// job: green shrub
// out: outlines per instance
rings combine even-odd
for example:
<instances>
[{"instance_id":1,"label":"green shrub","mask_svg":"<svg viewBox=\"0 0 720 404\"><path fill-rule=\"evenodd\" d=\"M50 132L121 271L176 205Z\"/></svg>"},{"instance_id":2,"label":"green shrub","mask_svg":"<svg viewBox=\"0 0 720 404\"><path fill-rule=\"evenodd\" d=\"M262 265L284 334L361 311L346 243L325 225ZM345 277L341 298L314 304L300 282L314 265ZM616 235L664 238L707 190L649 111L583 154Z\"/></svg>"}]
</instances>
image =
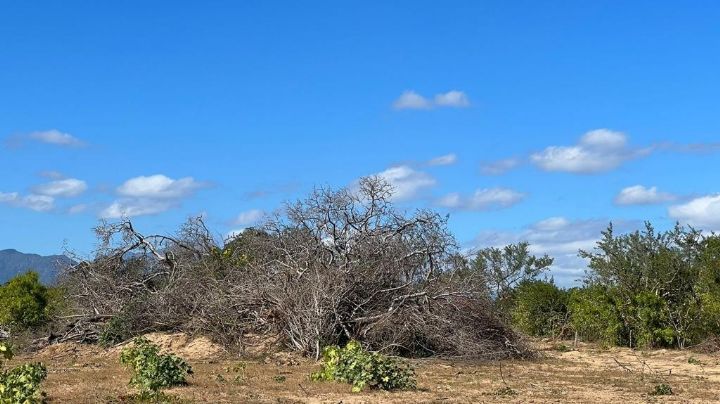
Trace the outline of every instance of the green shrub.
<instances>
[{"instance_id":1,"label":"green shrub","mask_svg":"<svg viewBox=\"0 0 720 404\"><path fill-rule=\"evenodd\" d=\"M612 291L602 286L587 286L583 288L573 289L569 292L568 309L570 316L570 322L573 329L586 341L598 341L608 346L614 346L620 344L621 336L623 329L623 324L618 315L612 296Z\"/></svg>"},{"instance_id":2,"label":"green shrub","mask_svg":"<svg viewBox=\"0 0 720 404\"><path fill-rule=\"evenodd\" d=\"M160 348L145 338L140 337L133 340L133 346L123 349L120 356L120 362L134 372L129 384L141 390L141 395L150 397L157 396L161 389L169 387L187 384L186 376L193 373L190 365L183 359L171 354L160 354Z\"/></svg>"},{"instance_id":3,"label":"green shrub","mask_svg":"<svg viewBox=\"0 0 720 404\"><path fill-rule=\"evenodd\" d=\"M514 292L514 302L510 313L513 324L522 331L528 334L536 336L555 336L561 332L567 321L567 293L556 286L552 281L530 280L521 282Z\"/></svg>"},{"instance_id":4,"label":"green shrub","mask_svg":"<svg viewBox=\"0 0 720 404\"><path fill-rule=\"evenodd\" d=\"M49 294L48 289L40 283L39 277L36 272L30 271L24 274L20 275L13 278L0 288L0 299L3 303L0 307L0 324L2 324L25 329L42 325L48 320L48 308Z\"/></svg>"},{"instance_id":5,"label":"green shrub","mask_svg":"<svg viewBox=\"0 0 720 404\"><path fill-rule=\"evenodd\" d=\"M311 373L311 379L315 381L337 381L352 384L352 392L358 392L367 387L385 390L404 389L412 389L416 388L415 372L409 364L380 354L364 350L358 341L350 341L344 349L337 346L329 346L324 348L320 372Z\"/></svg>"},{"instance_id":6,"label":"green shrub","mask_svg":"<svg viewBox=\"0 0 720 404\"><path fill-rule=\"evenodd\" d=\"M0 343L0 404L12 404L19 403L30 404L43 402L44 398L44 394L40 389L40 385L47 376L47 371L45 367L42 363L33 363L25 364L6 370L2 361L12 359L13 355L12 350L5 343Z\"/></svg>"},{"instance_id":7,"label":"green shrub","mask_svg":"<svg viewBox=\"0 0 720 404\"><path fill-rule=\"evenodd\" d=\"M665 383L661 383L661 384L656 385L653 390L649 393L652 397L653 396L674 395L671 386Z\"/></svg>"},{"instance_id":8,"label":"green shrub","mask_svg":"<svg viewBox=\"0 0 720 404\"><path fill-rule=\"evenodd\" d=\"M98 344L104 347L109 347L125 341L129 339L131 335L131 333L124 318L119 316L113 316L104 326L98 337Z\"/></svg>"}]
</instances>

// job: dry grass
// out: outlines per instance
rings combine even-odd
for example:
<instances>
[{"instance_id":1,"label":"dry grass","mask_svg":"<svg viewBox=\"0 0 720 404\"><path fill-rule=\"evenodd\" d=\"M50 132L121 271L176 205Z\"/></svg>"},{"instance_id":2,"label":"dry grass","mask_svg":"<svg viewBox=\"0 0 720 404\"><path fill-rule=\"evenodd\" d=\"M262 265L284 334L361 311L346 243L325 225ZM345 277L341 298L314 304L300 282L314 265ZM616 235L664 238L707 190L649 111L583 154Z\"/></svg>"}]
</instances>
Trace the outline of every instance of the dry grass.
<instances>
[{"instance_id":1,"label":"dry grass","mask_svg":"<svg viewBox=\"0 0 720 404\"><path fill-rule=\"evenodd\" d=\"M366 392L351 395L349 385L309 382L307 375L318 367L312 360L280 353L264 357L240 358L219 351L209 341L189 339L183 336L154 336L155 341L189 359L195 371L188 386L166 391L183 402L244 403L248 402L289 403L401 403L558 402L707 402L720 400L720 361L717 356L681 351L660 350L647 352L632 351L624 348L602 349L594 345L583 344L566 352L549 343L537 343L545 355L544 359L532 361L473 362L428 359L414 361L418 376L418 390L409 392ZM43 387L52 403L88 403L119 402L134 392L127 384L130 375L118 364L117 348L106 350L95 347L66 344L50 347L35 355L19 360L41 360L48 365L49 376ZM659 383L666 383L673 387L673 396L652 396L648 393ZM238 363L244 363L245 371L239 370ZM692 363L687 363L690 357L696 358Z\"/></svg>"}]
</instances>

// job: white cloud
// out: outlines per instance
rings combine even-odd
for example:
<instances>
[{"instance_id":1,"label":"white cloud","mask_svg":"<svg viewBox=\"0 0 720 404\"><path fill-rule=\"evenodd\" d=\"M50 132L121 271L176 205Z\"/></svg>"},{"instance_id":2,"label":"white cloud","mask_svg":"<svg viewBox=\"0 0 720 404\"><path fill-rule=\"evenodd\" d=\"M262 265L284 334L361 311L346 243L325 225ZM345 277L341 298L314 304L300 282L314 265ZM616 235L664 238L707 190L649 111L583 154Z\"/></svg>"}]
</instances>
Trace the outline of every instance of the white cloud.
<instances>
[{"instance_id":1,"label":"white cloud","mask_svg":"<svg viewBox=\"0 0 720 404\"><path fill-rule=\"evenodd\" d=\"M612 170L627 161L649 154L653 148L639 149L634 149L627 146L627 137L622 133L604 129L598 129L588 132L582 136L578 144L574 146L550 146L540 152L531 155L530 160L533 164L546 171L557 171L577 173L594 173Z\"/></svg>"},{"instance_id":2,"label":"white cloud","mask_svg":"<svg viewBox=\"0 0 720 404\"><path fill-rule=\"evenodd\" d=\"M84 144L81 140L67 133L61 132L55 129L50 130L33 132L27 135L29 139L48 144L63 146L83 146Z\"/></svg>"},{"instance_id":3,"label":"white cloud","mask_svg":"<svg viewBox=\"0 0 720 404\"><path fill-rule=\"evenodd\" d=\"M238 228L240 229L235 229L231 230L224 234L224 241L228 241L242 234L246 229L247 228Z\"/></svg>"},{"instance_id":4,"label":"white cloud","mask_svg":"<svg viewBox=\"0 0 720 404\"><path fill-rule=\"evenodd\" d=\"M186 197L191 195L204 185L198 182L191 177L180 178L176 180L160 174L155 175L134 177L128 180L119 187L117 189L118 194L128 197L141 198L164 199L174 199Z\"/></svg>"},{"instance_id":5,"label":"white cloud","mask_svg":"<svg viewBox=\"0 0 720 404\"><path fill-rule=\"evenodd\" d=\"M100 216L104 218L113 219L128 217L128 218L146 215L151 215L164 212L175 206L175 203L165 200L145 199L139 198L141 199L124 199L115 201L109 206L104 209L100 212Z\"/></svg>"},{"instance_id":6,"label":"white cloud","mask_svg":"<svg viewBox=\"0 0 720 404\"><path fill-rule=\"evenodd\" d=\"M468 197L464 197L458 193L451 193L441 198L437 203L441 206L453 209L466 210L487 210L505 208L516 204L525 198L524 194L511 189L496 187L498 188L477 189L474 194Z\"/></svg>"},{"instance_id":7,"label":"white cloud","mask_svg":"<svg viewBox=\"0 0 720 404\"><path fill-rule=\"evenodd\" d=\"M237 216L233 222L234 225L243 226L249 226L258 223L266 214L261 210L256 209L252 209L241 213Z\"/></svg>"},{"instance_id":8,"label":"white cloud","mask_svg":"<svg viewBox=\"0 0 720 404\"><path fill-rule=\"evenodd\" d=\"M492 247L501 247L511 243L526 241L530 244L529 250L532 254L539 255L547 254L555 259L550 272L561 285L568 285L582 277L587 267L587 262L578 256L578 250L593 250L601 236L601 232L607 228L609 221L601 219L595 220L570 220L564 217L550 217L532 224L517 232L507 231L486 231L479 234L472 244L477 248ZM636 228L640 223L629 221L627 222L614 222L614 229L618 232L623 232Z\"/></svg>"},{"instance_id":9,"label":"white cloud","mask_svg":"<svg viewBox=\"0 0 720 404\"><path fill-rule=\"evenodd\" d=\"M33 191L37 194L55 197L73 197L81 194L88 189L85 181L73 178L68 179L58 180L39 185L33 188Z\"/></svg>"},{"instance_id":10,"label":"white cloud","mask_svg":"<svg viewBox=\"0 0 720 404\"><path fill-rule=\"evenodd\" d=\"M449 154L441 156L431 159L427 164L431 166L443 166L455 164L457 161L457 156L454 154Z\"/></svg>"},{"instance_id":11,"label":"white cloud","mask_svg":"<svg viewBox=\"0 0 720 404\"><path fill-rule=\"evenodd\" d=\"M393 200L405 200L410 199L418 195L422 190L436 185L436 180L431 176L423 172L417 171L407 165L402 165L389 168L377 174L376 175L387 181L393 188Z\"/></svg>"},{"instance_id":12,"label":"white cloud","mask_svg":"<svg viewBox=\"0 0 720 404\"><path fill-rule=\"evenodd\" d=\"M486 175L497 175L502 174L513 169L521 164L520 159L514 158L506 158L508 159L496 160L498 161L483 163L481 166L481 172Z\"/></svg>"},{"instance_id":13,"label":"white cloud","mask_svg":"<svg viewBox=\"0 0 720 404\"><path fill-rule=\"evenodd\" d=\"M39 176L50 179L57 180L65 178L65 177L61 172L55 171L50 171L52 170L48 171L43 171L39 173Z\"/></svg>"},{"instance_id":14,"label":"white cloud","mask_svg":"<svg viewBox=\"0 0 720 404\"><path fill-rule=\"evenodd\" d=\"M43 212L52 210L54 207L54 198L50 196L31 194L23 196L16 192L6 193L0 192L0 203L5 203L11 206L30 209L36 211Z\"/></svg>"},{"instance_id":15,"label":"white cloud","mask_svg":"<svg viewBox=\"0 0 720 404\"><path fill-rule=\"evenodd\" d=\"M191 177L173 179L161 174L155 175L134 177L125 182L115 190L122 198L115 201L100 212L101 217L110 218L133 217L157 214L179 206L182 199L192 196L198 190L206 185L196 181Z\"/></svg>"},{"instance_id":16,"label":"white cloud","mask_svg":"<svg viewBox=\"0 0 720 404\"><path fill-rule=\"evenodd\" d=\"M437 94L434 99L435 105L445 107L451 107L460 108L469 106L470 102L468 98L464 92L455 90L451 90L446 93L442 94Z\"/></svg>"},{"instance_id":17,"label":"white cloud","mask_svg":"<svg viewBox=\"0 0 720 404\"><path fill-rule=\"evenodd\" d=\"M668 210L669 216L685 224L688 224L703 230L714 231L720 230L720 194L714 194L700 197L693 199L686 203L672 206Z\"/></svg>"},{"instance_id":18,"label":"white cloud","mask_svg":"<svg viewBox=\"0 0 720 404\"><path fill-rule=\"evenodd\" d=\"M658 191L657 187L654 186L649 188L641 185L634 185L621 190L619 194L615 197L614 202L618 205L641 205L656 204L671 201L676 199L676 196L672 194Z\"/></svg>"},{"instance_id":19,"label":"white cloud","mask_svg":"<svg viewBox=\"0 0 720 404\"><path fill-rule=\"evenodd\" d=\"M72 214L78 214L86 211L88 207L86 204L76 204L78 205L74 205L69 208L68 207L67 213Z\"/></svg>"},{"instance_id":20,"label":"white cloud","mask_svg":"<svg viewBox=\"0 0 720 404\"><path fill-rule=\"evenodd\" d=\"M405 90L393 103L393 108L398 110L407 109L431 109L435 107L464 108L470 105L469 99L464 92L456 90L452 90L445 93L436 94L432 100L425 97L412 90Z\"/></svg>"},{"instance_id":21,"label":"white cloud","mask_svg":"<svg viewBox=\"0 0 720 404\"><path fill-rule=\"evenodd\" d=\"M406 109L428 109L432 108L432 103L428 100L414 91L409 90L403 92L399 98L394 101L393 106L394 108L399 110Z\"/></svg>"}]
</instances>

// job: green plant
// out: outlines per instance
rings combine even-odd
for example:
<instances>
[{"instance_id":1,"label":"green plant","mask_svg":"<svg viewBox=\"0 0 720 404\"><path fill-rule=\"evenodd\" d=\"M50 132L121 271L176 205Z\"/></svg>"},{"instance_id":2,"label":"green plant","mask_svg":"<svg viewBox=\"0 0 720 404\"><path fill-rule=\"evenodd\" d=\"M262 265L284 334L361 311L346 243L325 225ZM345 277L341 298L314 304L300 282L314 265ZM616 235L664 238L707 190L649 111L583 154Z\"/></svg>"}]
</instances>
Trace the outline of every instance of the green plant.
<instances>
[{"instance_id":1,"label":"green plant","mask_svg":"<svg viewBox=\"0 0 720 404\"><path fill-rule=\"evenodd\" d=\"M311 379L315 381L338 381L352 384L352 392L358 392L367 387L385 390L404 389L412 389L416 388L415 374L413 368L407 363L377 353L365 351L359 342L352 340L343 348L336 346L329 346L324 348L322 357L321 370L311 374Z\"/></svg>"},{"instance_id":2,"label":"green plant","mask_svg":"<svg viewBox=\"0 0 720 404\"><path fill-rule=\"evenodd\" d=\"M703 363L701 361L694 357L692 357L688 358L688 364L699 365L703 365Z\"/></svg>"},{"instance_id":3,"label":"green plant","mask_svg":"<svg viewBox=\"0 0 720 404\"><path fill-rule=\"evenodd\" d=\"M49 312L48 302L50 298L48 289L40 283L39 277L36 272L30 271L24 274L20 275L13 278L4 285L0 287L0 299L3 303L0 307L0 324L8 325L22 329L32 328L43 324L49 319L48 310Z\"/></svg>"},{"instance_id":4,"label":"green plant","mask_svg":"<svg viewBox=\"0 0 720 404\"><path fill-rule=\"evenodd\" d=\"M673 392L671 386L665 383L661 383L661 384L656 385L653 390L649 394L653 396L673 395Z\"/></svg>"},{"instance_id":5,"label":"green plant","mask_svg":"<svg viewBox=\"0 0 720 404\"><path fill-rule=\"evenodd\" d=\"M284 383L286 380L286 376L280 375L276 375L278 376L274 376L273 379L276 383Z\"/></svg>"},{"instance_id":6,"label":"green plant","mask_svg":"<svg viewBox=\"0 0 720 404\"><path fill-rule=\"evenodd\" d=\"M141 395L156 396L162 388L187 384L186 376L193 373L191 366L184 360L172 354L160 354L160 348L145 338L141 337L133 340L133 346L123 349L120 356L121 363L130 369L134 373L129 383L141 390Z\"/></svg>"},{"instance_id":7,"label":"green plant","mask_svg":"<svg viewBox=\"0 0 720 404\"><path fill-rule=\"evenodd\" d=\"M123 317L117 316L113 316L105 325L100 333L98 340L99 345L105 347L109 347L117 344L129 339L131 334L126 321Z\"/></svg>"},{"instance_id":8,"label":"green plant","mask_svg":"<svg viewBox=\"0 0 720 404\"><path fill-rule=\"evenodd\" d=\"M44 401L44 394L40 389L40 385L47 376L47 371L45 367L42 363L31 363L25 364L6 370L2 361L12 359L13 353L10 347L4 343L0 343L0 404L10 404L21 403L25 404L40 403Z\"/></svg>"},{"instance_id":9,"label":"green plant","mask_svg":"<svg viewBox=\"0 0 720 404\"><path fill-rule=\"evenodd\" d=\"M564 344L559 344L554 346L553 345L553 349L556 351L561 352L567 352L571 351L570 347Z\"/></svg>"},{"instance_id":10,"label":"green plant","mask_svg":"<svg viewBox=\"0 0 720 404\"><path fill-rule=\"evenodd\" d=\"M493 395L500 396L514 396L518 394L515 390L508 386L499 389L494 392Z\"/></svg>"},{"instance_id":11,"label":"green plant","mask_svg":"<svg viewBox=\"0 0 720 404\"><path fill-rule=\"evenodd\" d=\"M552 281L526 280L519 284L513 293L513 304L510 313L513 324L525 333L536 336L557 336L562 331L567 319L567 293L555 285Z\"/></svg>"},{"instance_id":12,"label":"green plant","mask_svg":"<svg viewBox=\"0 0 720 404\"><path fill-rule=\"evenodd\" d=\"M589 341L598 341L607 346L614 346L620 344L620 336L623 329L623 323L619 317L613 297L615 293L614 289L598 285L587 285L587 286L570 290L568 302L568 309L570 316L570 324L580 337Z\"/></svg>"}]
</instances>

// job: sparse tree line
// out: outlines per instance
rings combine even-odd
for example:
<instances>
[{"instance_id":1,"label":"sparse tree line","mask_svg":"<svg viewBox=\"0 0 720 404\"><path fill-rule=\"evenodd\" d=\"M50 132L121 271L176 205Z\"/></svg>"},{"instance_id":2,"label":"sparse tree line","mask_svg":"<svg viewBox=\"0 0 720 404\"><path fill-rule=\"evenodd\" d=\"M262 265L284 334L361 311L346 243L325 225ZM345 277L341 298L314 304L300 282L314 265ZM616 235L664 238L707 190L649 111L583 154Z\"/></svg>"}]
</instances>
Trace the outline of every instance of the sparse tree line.
<instances>
[{"instance_id":1,"label":"sparse tree line","mask_svg":"<svg viewBox=\"0 0 720 404\"><path fill-rule=\"evenodd\" d=\"M63 271L56 287L43 287L32 273L20 276L0 288L0 326L14 336L32 330L45 332L45 343L69 340L112 345L152 331L181 331L209 336L227 346L242 348L248 335L276 335L286 347L317 358L327 346L342 346L356 340L372 351L405 356L464 356L490 359L533 356L523 341L522 334L598 341L605 344L638 347L687 347L720 332L720 237L677 226L668 232L657 232L649 225L642 231L617 236L609 226L593 251L580 252L590 263L582 286L563 291L546 275L553 258L532 256L526 242L464 255L447 228L447 219L432 211L401 212L391 204L392 187L381 179L370 177L350 189L317 189L306 198L289 205L260 225L223 242L217 242L200 218L191 219L174 235L145 235L128 221L100 224L96 229L98 241L94 255Z\"/></svg>"}]
</instances>

